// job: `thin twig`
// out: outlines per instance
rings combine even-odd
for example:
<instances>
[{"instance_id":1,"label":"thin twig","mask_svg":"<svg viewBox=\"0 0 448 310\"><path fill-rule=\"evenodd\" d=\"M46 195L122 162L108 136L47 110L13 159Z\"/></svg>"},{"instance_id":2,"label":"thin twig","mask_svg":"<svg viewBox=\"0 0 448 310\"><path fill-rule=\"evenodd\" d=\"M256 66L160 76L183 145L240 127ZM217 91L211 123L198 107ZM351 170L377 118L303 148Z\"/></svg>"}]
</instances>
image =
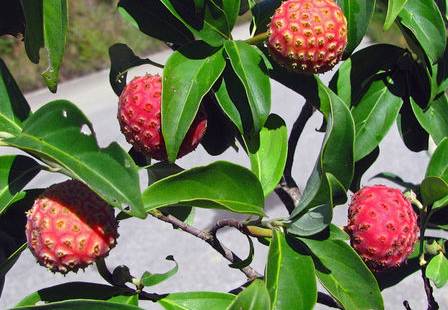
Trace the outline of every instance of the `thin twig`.
<instances>
[{"instance_id":1,"label":"thin twig","mask_svg":"<svg viewBox=\"0 0 448 310\"><path fill-rule=\"evenodd\" d=\"M404 306L406 310L412 310L412 308L410 306L409 302L406 300L403 301L403 306Z\"/></svg>"},{"instance_id":2,"label":"thin twig","mask_svg":"<svg viewBox=\"0 0 448 310\"><path fill-rule=\"evenodd\" d=\"M220 243L218 239L209 232L206 232L187 224L183 222L171 215L165 215L157 210L151 210L150 214L160 220L173 225L173 227L178 228L196 237L205 241L210 245L225 258L232 263L237 263L243 261L236 254L226 247ZM254 280L262 275L249 266L248 266L240 269L246 276L250 280Z\"/></svg>"},{"instance_id":3,"label":"thin twig","mask_svg":"<svg viewBox=\"0 0 448 310\"><path fill-rule=\"evenodd\" d=\"M428 305L428 310L435 310L439 309L439 305L435 299L433 295L433 289L430 283L430 280L426 277L425 272L426 274L426 266L425 266L421 268L421 273L424 284L424 287L427 299Z\"/></svg>"},{"instance_id":4,"label":"thin twig","mask_svg":"<svg viewBox=\"0 0 448 310\"><path fill-rule=\"evenodd\" d=\"M326 306L339 309L343 309L331 296L326 294L322 292L318 292L317 302Z\"/></svg>"}]
</instances>

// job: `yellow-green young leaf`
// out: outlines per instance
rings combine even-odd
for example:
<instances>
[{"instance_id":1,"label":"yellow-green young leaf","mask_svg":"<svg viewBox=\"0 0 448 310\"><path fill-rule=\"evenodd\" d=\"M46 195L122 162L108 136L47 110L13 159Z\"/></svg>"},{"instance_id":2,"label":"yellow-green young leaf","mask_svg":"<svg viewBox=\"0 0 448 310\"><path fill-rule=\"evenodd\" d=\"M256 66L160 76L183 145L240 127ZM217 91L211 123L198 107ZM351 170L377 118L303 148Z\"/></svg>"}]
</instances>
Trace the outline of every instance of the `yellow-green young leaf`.
<instances>
[{"instance_id":1,"label":"yellow-green young leaf","mask_svg":"<svg viewBox=\"0 0 448 310\"><path fill-rule=\"evenodd\" d=\"M9 145L34 154L61 172L69 176L84 182L112 206L122 209L126 206L130 206L132 215L143 218L146 216L141 199L138 171L132 159L118 144L114 143L103 149L98 146L94 133L92 125L82 112L74 105L67 101L59 100L48 103L33 114L23 125L23 130L17 137L6 139L5 142Z\"/></svg>"},{"instance_id":2,"label":"yellow-green young leaf","mask_svg":"<svg viewBox=\"0 0 448 310\"><path fill-rule=\"evenodd\" d=\"M392 25L399 14L406 4L407 0L389 0L388 3L387 13L384 25L384 31L387 31Z\"/></svg>"},{"instance_id":3,"label":"yellow-green young leaf","mask_svg":"<svg viewBox=\"0 0 448 310\"><path fill-rule=\"evenodd\" d=\"M315 267L317 276L320 282L333 297L347 310L374 309L380 310L384 308L382 296L376 280L373 275L361 259L350 246L344 240L334 240L330 239L324 240L319 240L300 238L316 257Z\"/></svg>"},{"instance_id":4,"label":"yellow-green young leaf","mask_svg":"<svg viewBox=\"0 0 448 310\"><path fill-rule=\"evenodd\" d=\"M440 288L444 286L448 281L448 260L443 253L439 253L438 255L432 258L428 265L426 269L426 276L433 281L437 288Z\"/></svg>"},{"instance_id":5,"label":"yellow-green young leaf","mask_svg":"<svg viewBox=\"0 0 448 310\"><path fill-rule=\"evenodd\" d=\"M15 135L21 132L22 128L22 122L30 115L30 108L27 102L3 60L0 58L0 141L4 136Z\"/></svg>"},{"instance_id":6,"label":"yellow-green young leaf","mask_svg":"<svg viewBox=\"0 0 448 310\"><path fill-rule=\"evenodd\" d=\"M431 62L432 63L436 63L439 58L443 55L446 44L446 31L444 21L441 13L434 1L408 0L405 6L401 11L399 15L399 22L413 34Z\"/></svg>"},{"instance_id":7,"label":"yellow-green young leaf","mask_svg":"<svg viewBox=\"0 0 448 310\"><path fill-rule=\"evenodd\" d=\"M177 204L184 206L190 206L204 208L211 208L226 209L236 213L253 214L263 216L264 197L262 188L257 178L252 172L245 168L228 162L219 161L206 166L198 167L188 170L179 173L160 180L150 185L143 193L143 200L146 211Z\"/></svg>"},{"instance_id":8,"label":"yellow-green young leaf","mask_svg":"<svg viewBox=\"0 0 448 310\"><path fill-rule=\"evenodd\" d=\"M171 269L168 271L164 273L156 273L154 274L147 272L144 273L141 279L142 284L145 286L153 286L158 284L168 279L176 274L178 270L178 265L176 261L174 260L173 256L169 256L165 259L175 262L175 266Z\"/></svg>"},{"instance_id":9,"label":"yellow-green young leaf","mask_svg":"<svg viewBox=\"0 0 448 310\"><path fill-rule=\"evenodd\" d=\"M291 309L302 310L312 309L317 301L317 294L316 279L313 261L311 257L298 252L288 243L284 233L275 230L270 246L265 276L266 285L270 296L271 304L273 310L287 310Z\"/></svg>"},{"instance_id":10,"label":"yellow-green young leaf","mask_svg":"<svg viewBox=\"0 0 448 310\"><path fill-rule=\"evenodd\" d=\"M211 307L218 309L225 309L235 299L235 295L230 294L226 293L212 292L185 292L181 293L172 293L157 302L161 305L167 310L211 310Z\"/></svg>"},{"instance_id":11,"label":"yellow-green young leaf","mask_svg":"<svg viewBox=\"0 0 448 310\"><path fill-rule=\"evenodd\" d=\"M240 309L249 310L271 310L270 301L270 297L264 282L261 280L257 279L240 293L228 307L227 310L242 310Z\"/></svg>"},{"instance_id":12,"label":"yellow-green young leaf","mask_svg":"<svg viewBox=\"0 0 448 310\"><path fill-rule=\"evenodd\" d=\"M221 49L214 49L202 42L195 42L182 48L171 55L165 66L163 74L162 101L162 131L169 160L174 163L181 145L196 115L201 103L202 99L211 88L223 71L226 63Z\"/></svg>"},{"instance_id":13,"label":"yellow-green young leaf","mask_svg":"<svg viewBox=\"0 0 448 310\"><path fill-rule=\"evenodd\" d=\"M283 119L279 116L275 114L271 114L259 134L254 137L247 139L247 143L251 166L252 171L257 175L262 185L265 197L267 197L275 188L282 176L286 162L288 145L288 135L286 125Z\"/></svg>"}]
</instances>

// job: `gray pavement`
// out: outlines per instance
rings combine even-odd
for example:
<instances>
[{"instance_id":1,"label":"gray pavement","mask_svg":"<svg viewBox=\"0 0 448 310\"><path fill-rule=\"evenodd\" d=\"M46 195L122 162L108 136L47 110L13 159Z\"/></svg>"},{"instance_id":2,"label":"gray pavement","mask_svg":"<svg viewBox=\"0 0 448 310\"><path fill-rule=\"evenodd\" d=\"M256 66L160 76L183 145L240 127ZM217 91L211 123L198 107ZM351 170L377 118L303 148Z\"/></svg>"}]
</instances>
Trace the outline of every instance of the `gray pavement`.
<instances>
[{"instance_id":1,"label":"gray pavement","mask_svg":"<svg viewBox=\"0 0 448 310\"><path fill-rule=\"evenodd\" d=\"M171 268L171 263L165 260L166 255L173 255L179 264L179 272L175 277L153 288L155 292L162 293L180 291L207 290L228 291L242 284L245 278L238 270L228 268L228 262L203 242L149 217L146 221L132 219L122 222L120 226L120 235L117 248L112 251L106 262L112 267L122 264L128 265L135 276L139 276L146 270L153 272L163 272ZM30 93L26 97L34 110L49 101L63 98L74 102L92 120L101 146L105 146L116 140L125 148L129 147L120 132L116 118L117 98L108 84L108 71L103 71L80 79L61 84L58 93L54 95L45 90ZM0 300L0 309L8 309L26 295L41 288L70 281L89 281L104 283L96 272L95 267L90 267L84 272L63 276L51 273L36 264L29 251L25 251L18 262L7 275L4 290ZM405 148L399 137L395 126L382 143L380 157L363 178L363 184L383 182L379 179L369 182L369 178L381 171L393 172L412 182L418 182L422 179L428 160L427 153L412 153ZM314 131L321 126L322 117L316 113L307 125L296 153L293 174L302 189L316 161L324 134ZM420 277L415 275L409 277L397 286L384 291L386 309L403 309L402 302L406 298L414 309L425 309L426 301ZM290 129L304 102L303 98L277 83L273 81L272 112L284 117ZM211 157L200 147L198 151L180 160L178 164L185 168L206 164L219 159L229 160L248 167L249 162L243 153L229 150L219 157ZM247 240L240 234L229 229L219 234L221 240L238 254L245 257L248 251ZM242 217L237 215L219 211L197 210L195 221L195 225L201 228L207 228L219 218ZM56 174L42 173L30 184L30 187L44 187L65 178ZM257 244L253 267L262 273L266 260L267 250L265 246ZM278 199L274 195L267 200L266 207L270 216L287 215ZM436 290L435 295L442 309L448 309L448 289ZM346 207L338 207L335 216L335 224L345 225ZM151 66L144 66L131 71L131 75L140 75L147 72L156 73L161 71ZM168 56L167 51L150 56L154 60L163 63ZM146 309L160 309L157 305L148 302L141 305ZM240 28L236 37L247 37ZM322 78L327 81L331 75L326 75ZM322 305L315 309L326 309Z\"/></svg>"}]
</instances>

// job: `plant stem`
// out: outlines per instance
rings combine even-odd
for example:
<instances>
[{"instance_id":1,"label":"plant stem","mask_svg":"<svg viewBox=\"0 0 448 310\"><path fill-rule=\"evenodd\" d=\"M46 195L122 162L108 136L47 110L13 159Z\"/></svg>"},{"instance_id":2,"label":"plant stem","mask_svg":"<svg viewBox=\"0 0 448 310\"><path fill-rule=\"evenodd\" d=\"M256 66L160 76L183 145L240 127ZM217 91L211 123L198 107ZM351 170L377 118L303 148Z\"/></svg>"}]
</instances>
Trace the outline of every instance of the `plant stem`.
<instances>
[{"instance_id":1,"label":"plant stem","mask_svg":"<svg viewBox=\"0 0 448 310\"><path fill-rule=\"evenodd\" d=\"M232 219L224 219L218 221L209 232L211 235L216 236L217 231L225 227L232 227L237 229L244 234L249 235L255 237L272 237L272 230L265 228L252 225L236 220Z\"/></svg>"},{"instance_id":2,"label":"plant stem","mask_svg":"<svg viewBox=\"0 0 448 310\"><path fill-rule=\"evenodd\" d=\"M218 239L213 235L209 232L203 231L197 228L187 224L183 222L171 215L165 215L158 210L153 210L148 213L156 218L172 225L176 228L178 228L196 237L205 241L230 262L233 263L241 262L242 260L236 254L226 247L220 243ZM261 277L261 275L251 267L248 266L240 269L245 275L251 281L257 278Z\"/></svg>"},{"instance_id":3,"label":"plant stem","mask_svg":"<svg viewBox=\"0 0 448 310\"><path fill-rule=\"evenodd\" d=\"M433 295L433 289L430 283L430 281L426 276L426 266L423 266L421 269L421 273L424 284L424 287L427 298L428 304L428 310L435 310L439 309L439 306Z\"/></svg>"},{"instance_id":4,"label":"plant stem","mask_svg":"<svg viewBox=\"0 0 448 310\"><path fill-rule=\"evenodd\" d=\"M263 42L269 37L269 33L268 32L264 32L259 34L258 34L248 39L244 40L244 42L245 42L252 45L256 45L259 43Z\"/></svg>"}]
</instances>

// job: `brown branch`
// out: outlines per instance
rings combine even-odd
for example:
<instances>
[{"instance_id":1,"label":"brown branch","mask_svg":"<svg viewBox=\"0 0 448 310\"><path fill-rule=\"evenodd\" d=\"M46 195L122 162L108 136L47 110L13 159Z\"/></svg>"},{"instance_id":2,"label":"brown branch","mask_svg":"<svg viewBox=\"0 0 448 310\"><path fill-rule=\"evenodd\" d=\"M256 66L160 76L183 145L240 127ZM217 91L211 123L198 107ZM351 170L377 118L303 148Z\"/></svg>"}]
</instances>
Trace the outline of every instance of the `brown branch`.
<instances>
[{"instance_id":1,"label":"brown branch","mask_svg":"<svg viewBox=\"0 0 448 310\"><path fill-rule=\"evenodd\" d=\"M433 289L430 283L430 281L426 276L426 266L425 266L421 268L421 273L424 284L424 287L427 299L428 305L428 310L435 310L439 309L439 305L435 299L433 295Z\"/></svg>"},{"instance_id":2,"label":"brown branch","mask_svg":"<svg viewBox=\"0 0 448 310\"><path fill-rule=\"evenodd\" d=\"M249 223L240 221L233 219L224 219L216 222L216 223L209 232L212 236L216 237L217 232L221 229L226 227L230 227L234 228L238 230L242 233L249 236L256 237L272 237L272 230L270 229L252 225Z\"/></svg>"},{"instance_id":3,"label":"brown branch","mask_svg":"<svg viewBox=\"0 0 448 310\"><path fill-rule=\"evenodd\" d=\"M160 220L173 225L173 227L178 228L196 237L205 241L210 245L225 258L232 263L237 263L243 261L236 254L226 247L220 243L218 239L214 235L209 232L203 231L197 228L187 224L181 221L175 217L171 215L165 215L157 210L153 210L148 213ZM261 277L261 275L251 267L249 266L240 269L246 276L249 280L253 280L257 278Z\"/></svg>"},{"instance_id":4,"label":"brown branch","mask_svg":"<svg viewBox=\"0 0 448 310\"><path fill-rule=\"evenodd\" d=\"M410 306L409 302L406 300L403 301L403 306L404 306L406 310L412 310L412 308Z\"/></svg>"}]
</instances>

